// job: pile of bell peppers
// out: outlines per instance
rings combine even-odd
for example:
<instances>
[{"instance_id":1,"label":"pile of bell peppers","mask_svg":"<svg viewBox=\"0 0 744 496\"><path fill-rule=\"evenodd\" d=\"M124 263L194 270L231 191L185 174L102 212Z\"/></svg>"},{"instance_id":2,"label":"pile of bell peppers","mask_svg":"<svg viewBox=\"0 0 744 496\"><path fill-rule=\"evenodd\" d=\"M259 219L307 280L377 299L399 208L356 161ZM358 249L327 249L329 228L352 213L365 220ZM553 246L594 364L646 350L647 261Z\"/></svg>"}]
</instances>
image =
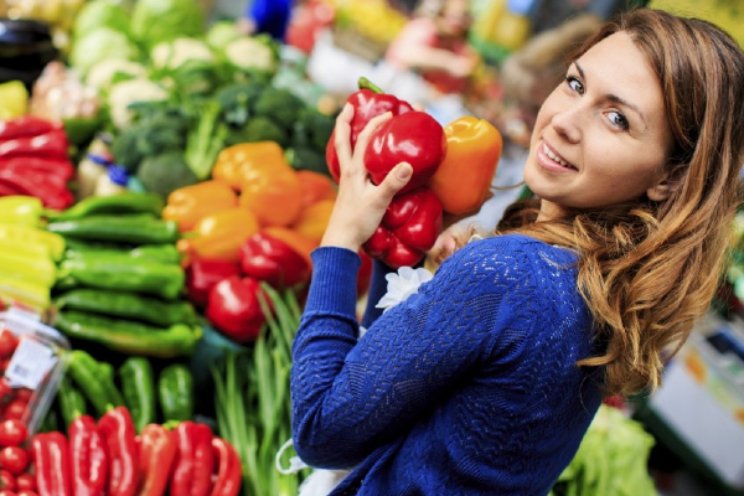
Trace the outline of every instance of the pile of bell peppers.
<instances>
[{"instance_id":1,"label":"pile of bell peppers","mask_svg":"<svg viewBox=\"0 0 744 496\"><path fill-rule=\"evenodd\" d=\"M419 263L434 243L442 228L444 213L459 216L475 212L487 198L501 151L502 144L500 133L488 122L464 116L443 129L429 114L414 110L410 104L382 91L364 78L360 78L360 90L350 95L347 101L355 111L351 122L350 145L354 147L359 135L372 118L387 112L393 117L373 132L364 160L369 177L374 184L379 184L398 163L407 162L413 167L413 174L407 185L393 199L380 225L363 247L369 255L382 261L390 267L412 266ZM330 174L338 182L340 174L339 163L333 134L327 144L326 157Z\"/></svg>"},{"instance_id":2,"label":"pile of bell peppers","mask_svg":"<svg viewBox=\"0 0 744 496\"><path fill-rule=\"evenodd\" d=\"M63 127L59 124L32 116L22 116L6 121L0 121L0 196L15 195L26 195L38 197L47 208L58 210L67 208L75 201L68 185L76 173L68 154L69 143Z\"/></svg>"},{"instance_id":3,"label":"pile of bell peppers","mask_svg":"<svg viewBox=\"0 0 744 496\"><path fill-rule=\"evenodd\" d=\"M36 489L38 496L70 496L75 495L98 496L159 496L165 494L176 496L236 496L241 488L241 463L236 451L230 443L214 435L208 425L187 420L173 425L148 424L137 434L131 414L127 408L119 406L106 411L97 421L89 415L80 415L70 423L67 437L60 430L33 435L30 442Z\"/></svg>"},{"instance_id":4,"label":"pile of bell peppers","mask_svg":"<svg viewBox=\"0 0 744 496\"><path fill-rule=\"evenodd\" d=\"M112 196L86 198L73 207L51 217L46 227L49 232L64 237L67 245L59 268L52 324L71 338L96 342L118 352L167 358L191 353L202 334L194 307L185 299L185 276L176 244L179 235L176 223L159 219L163 203L155 194L128 192Z\"/></svg>"},{"instance_id":5,"label":"pile of bell peppers","mask_svg":"<svg viewBox=\"0 0 744 496\"><path fill-rule=\"evenodd\" d=\"M187 294L192 303L205 309L205 315L216 329L237 342L245 343L255 340L265 320L259 305L262 282L280 289L290 287L301 288L308 282L311 270L310 253L319 243L328 221L336 194L335 186L327 176L312 171L296 171L290 167L280 146L274 142L256 142L231 146L221 152L212 170L212 179L172 191L162 214L164 220L177 223L182 239L177 243L184 260Z\"/></svg>"}]
</instances>

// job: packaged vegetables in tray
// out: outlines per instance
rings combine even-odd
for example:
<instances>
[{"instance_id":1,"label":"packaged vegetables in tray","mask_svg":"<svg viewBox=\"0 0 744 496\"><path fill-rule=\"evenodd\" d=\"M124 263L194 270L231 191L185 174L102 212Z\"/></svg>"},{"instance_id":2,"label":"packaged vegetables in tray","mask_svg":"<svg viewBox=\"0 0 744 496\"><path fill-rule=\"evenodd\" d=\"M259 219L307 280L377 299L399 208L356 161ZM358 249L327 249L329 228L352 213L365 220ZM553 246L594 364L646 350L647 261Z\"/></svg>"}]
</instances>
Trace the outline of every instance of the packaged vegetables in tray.
<instances>
[{"instance_id":1,"label":"packaged vegetables in tray","mask_svg":"<svg viewBox=\"0 0 744 496\"><path fill-rule=\"evenodd\" d=\"M0 379L0 421L11 419L19 420L25 425L28 432L32 433L38 428L55 396L64 368L62 356L69 348L69 342L55 329L41 323L34 314L11 307L8 311L0 313L0 369L3 375Z\"/></svg>"}]
</instances>

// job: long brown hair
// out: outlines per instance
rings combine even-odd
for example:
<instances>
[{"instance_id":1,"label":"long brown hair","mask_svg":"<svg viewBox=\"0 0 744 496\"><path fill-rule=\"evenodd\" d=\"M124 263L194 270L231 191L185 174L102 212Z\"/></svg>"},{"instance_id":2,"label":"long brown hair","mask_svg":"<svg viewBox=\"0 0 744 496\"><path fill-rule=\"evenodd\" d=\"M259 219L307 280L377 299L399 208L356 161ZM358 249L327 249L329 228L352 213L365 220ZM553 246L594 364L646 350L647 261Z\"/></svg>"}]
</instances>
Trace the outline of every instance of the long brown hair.
<instances>
[{"instance_id":1,"label":"long brown hair","mask_svg":"<svg viewBox=\"0 0 744 496\"><path fill-rule=\"evenodd\" d=\"M557 221L536 222L537 203L516 204L508 210L498 231L518 231L550 243L571 247L579 252L578 287L592 313L600 336L607 344L605 353L579 361L580 366L604 366L607 394L652 391L659 385L664 360L677 351L689 334L695 320L707 310L721 277L729 243L732 220L740 201L740 170L744 162L744 53L730 37L712 24L696 19L686 19L648 8L629 12L604 26L583 48L580 53L619 30L628 33L655 69L664 94L665 111L675 144L665 166L679 186L666 201L655 203L646 198L599 211L576 211Z\"/></svg>"}]
</instances>

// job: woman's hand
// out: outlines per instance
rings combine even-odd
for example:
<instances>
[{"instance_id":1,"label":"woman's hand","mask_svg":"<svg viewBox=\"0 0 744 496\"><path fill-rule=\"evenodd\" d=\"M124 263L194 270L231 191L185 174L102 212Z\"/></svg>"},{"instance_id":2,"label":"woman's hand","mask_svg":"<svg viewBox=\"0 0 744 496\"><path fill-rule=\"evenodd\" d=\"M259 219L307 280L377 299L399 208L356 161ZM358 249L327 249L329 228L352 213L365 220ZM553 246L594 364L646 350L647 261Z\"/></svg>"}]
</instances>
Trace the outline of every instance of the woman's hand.
<instances>
[{"instance_id":1,"label":"woman's hand","mask_svg":"<svg viewBox=\"0 0 744 496\"><path fill-rule=\"evenodd\" d=\"M410 179L413 170L411 164L401 163L391 170L382 183L376 186L370 181L363 159L372 134L378 127L391 118L391 114L387 113L372 119L360 134L352 152L350 142L350 123L353 116L353 107L347 104L337 119L335 129L335 146L340 165L340 176L338 193L328 226L321 242L321 246L336 246L358 251L362 244L369 239L379 225L394 195L404 187Z\"/></svg>"}]
</instances>

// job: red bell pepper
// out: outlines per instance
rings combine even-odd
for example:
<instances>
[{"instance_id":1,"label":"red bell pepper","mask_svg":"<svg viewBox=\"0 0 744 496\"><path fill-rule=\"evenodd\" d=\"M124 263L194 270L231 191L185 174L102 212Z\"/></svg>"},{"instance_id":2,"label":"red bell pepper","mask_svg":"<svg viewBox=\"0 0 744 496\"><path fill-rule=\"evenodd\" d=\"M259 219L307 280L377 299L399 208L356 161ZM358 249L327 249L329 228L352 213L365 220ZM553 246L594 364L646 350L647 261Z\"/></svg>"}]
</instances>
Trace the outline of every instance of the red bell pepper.
<instances>
[{"instance_id":1,"label":"red bell pepper","mask_svg":"<svg viewBox=\"0 0 744 496\"><path fill-rule=\"evenodd\" d=\"M99 419L98 428L104 438L110 462L108 489L108 496L130 496L135 494L138 486L138 479L139 475L138 468L137 447L135 442L136 430L130 413L125 407L119 406L108 411Z\"/></svg>"},{"instance_id":2,"label":"red bell pepper","mask_svg":"<svg viewBox=\"0 0 744 496\"><path fill-rule=\"evenodd\" d=\"M32 457L35 468L37 493L40 496L72 496L72 480L70 468L70 456L68 442L62 433L54 431L46 433L36 434L31 441Z\"/></svg>"},{"instance_id":3,"label":"red bell pepper","mask_svg":"<svg viewBox=\"0 0 744 496\"><path fill-rule=\"evenodd\" d=\"M13 139L0 140L0 158L8 158L22 156L31 156L64 159L68 158L68 154L69 144L65 133L63 129L54 129L45 133L32 136L26 136Z\"/></svg>"},{"instance_id":4,"label":"red bell pepper","mask_svg":"<svg viewBox=\"0 0 744 496\"><path fill-rule=\"evenodd\" d=\"M143 478L138 496L162 496L166 491L171 475L178 448L178 441L176 432L157 424L148 424L142 431L140 438L140 449L139 458L140 472Z\"/></svg>"},{"instance_id":5,"label":"red bell pepper","mask_svg":"<svg viewBox=\"0 0 744 496\"><path fill-rule=\"evenodd\" d=\"M350 125L351 129L350 138L352 151L355 145L359 135L371 119L387 112L391 112L393 117L413 111L412 105L389 94L384 94L379 88L372 84L365 78L359 78L359 90L351 94L347 99L347 103L351 104L354 110L354 114ZM326 148L326 159L331 175L337 183L340 176L340 167L338 158L335 148L335 130L331 135Z\"/></svg>"},{"instance_id":6,"label":"red bell pepper","mask_svg":"<svg viewBox=\"0 0 744 496\"><path fill-rule=\"evenodd\" d=\"M210 291L206 312L206 316L213 325L224 334L237 342L242 343L254 341L258 336L265 320L259 301L259 296L262 292L259 281L250 277L244 278L234 276L218 282Z\"/></svg>"},{"instance_id":7,"label":"red bell pepper","mask_svg":"<svg viewBox=\"0 0 744 496\"><path fill-rule=\"evenodd\" d=\"M0 141L4 141L14 139L25 137L30 137L46 133L50 131L62 129L62 125L30 115L27 115L6 121L0 121Z\"/></svg>"},{"instance_id":8,"label":"red bell pepper","mask_svg":"<svg viewBox=\"0 0 744 496\"><path fill-rule=\"evenodd\" d=\"M102 434L97 428L95 421L90 415L81 415L74 419L68 430L70 449L70 459L72 463L72 483L75 496L99 496L104 494L106 489L108 466L108 458L105 444Z\"/></svg>"},{"instance_id":9,"label":"red bell pepper","mask_svg":"<svg viewBox=\"0 0 744 496\"><path fill-rule=\"evenodd\" d=\"M186 282L188 298L192 303L204 307L207 303L210 291L219 282L227 278L240 275L240 269L238 263L224 260L206 259L194 258L186 269Z\"/></svg>"},{"instance_id":10,"label":"red bell pepper","mask_svg":"<svg viewBox=\"0 0 744 496\"><path fill-rule=\"evenodd\" d=\"M175 431L177 438L177 450L175 466L170 487L170 496L209 496L212 486L211 480L214 462L212 443L213 434L210 427L206 424L184 421L179 424Z\"/></svg>"},{"instance_id":11,"label":"red bell pepper","mask_svg":"<svg viewBox=\"0 0 744 496\"><path fill-rule=\"evenodd\" d=\"M218 437L213 437L212 442L213 454L216 461L216 469L217 471L210 496L236 496L240 490L241 484L241 461L234 447L227 441Z\"/></svg>"},{"instance_id":12,"label":"red bell pepper","mask_svg":"<svg viewBox=\"0 0 744 496\"><path fill-rule=\"evenodd\" d=\"M396 196L388 207L380 225L363 247L371 257L379 259L387 265L393 268L398 268L402 266L412 266L419 262L424 256L426 251L432 247L442 227L442 206L435 194L426 188L419 189Z\"/></svg>"},{"instance_id":13,"label":"red bell pepper","mask_svg":"<svg viewBox=\"0 0 744 496\"><path fill-rule=\"evenodd\" d=\"M240 263L244 274L260 281L265 281L273 287L278 288L292 287L304 283L309 280L311 270L310 263L289 244L265 231L261 231L248 238L240 248Z\"/></svg>"}]
</instances>

